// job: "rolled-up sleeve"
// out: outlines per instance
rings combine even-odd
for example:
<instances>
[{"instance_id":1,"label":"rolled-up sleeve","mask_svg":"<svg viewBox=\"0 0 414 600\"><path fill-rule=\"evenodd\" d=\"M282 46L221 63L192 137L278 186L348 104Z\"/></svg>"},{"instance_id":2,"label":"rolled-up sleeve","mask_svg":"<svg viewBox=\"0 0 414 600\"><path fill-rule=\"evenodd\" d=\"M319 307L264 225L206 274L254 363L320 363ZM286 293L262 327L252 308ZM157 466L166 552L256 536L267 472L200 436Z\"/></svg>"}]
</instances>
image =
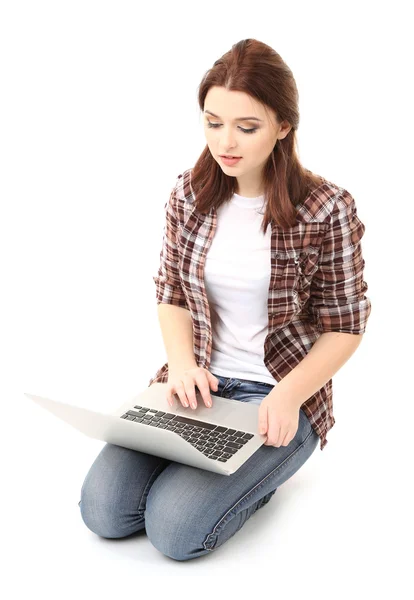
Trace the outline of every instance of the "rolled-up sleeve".
<instances>
[{"instance_id":1,"label":"rolled-up sleeve","mask_svg":"<svg viewBox=\"0 0 414 600\"><path fill-rule=\"evenodd\" d=\"M364 269L365 263L362 253L361 240L365 231L365 226L358 217L354 198L347 191L343 190L333 209L332 216L329 226L324 234L318 269L312 278L309 302L309 310L319 331L323 332L340 332L354 334L360 334L365 333L367 322L371 312L371 301L365 294L368 289L368 285L364 280Z\"/></svg>"},{"instance_id":2,"label":"rolled-up sleeve","mask_svg":"<svg viewBox=\"0 0 414 600\"><path fill-rule=\"evenodd\" d=\"M161 303L170 304L185 308L189 310L184 292L181 285L179 273L179 265L177 245L178 220L174 209L175 197L175 187L174 187L167 202L164 207L165 213L165 219L160 256L160 262L157 275L153 277L156 287L156 295L157 305Z\"/></svg>"}]
</instances>

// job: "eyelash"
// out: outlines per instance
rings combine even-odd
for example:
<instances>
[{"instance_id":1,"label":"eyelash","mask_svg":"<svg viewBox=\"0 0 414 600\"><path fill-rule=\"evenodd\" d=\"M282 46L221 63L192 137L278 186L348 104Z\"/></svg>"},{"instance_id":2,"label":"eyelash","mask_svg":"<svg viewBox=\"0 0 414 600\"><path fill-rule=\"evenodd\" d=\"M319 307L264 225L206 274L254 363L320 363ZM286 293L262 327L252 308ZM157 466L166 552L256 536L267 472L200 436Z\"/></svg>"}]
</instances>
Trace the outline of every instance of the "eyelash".
<instances>
[{"instance_id":1,"label":"eyelash","mask_svg":"<svg viewBox=\"0 0 414 600\"><path fill-rule=\"evenodd\" d=\"M241 127L240 128L244 133L248 133L250 134L255 132L258 128L246 129L245 129ZM212 123L208 121L206 125L210 128L216 128L220 126L220 124L212 124Z\"/></svg>"}]
</instances>

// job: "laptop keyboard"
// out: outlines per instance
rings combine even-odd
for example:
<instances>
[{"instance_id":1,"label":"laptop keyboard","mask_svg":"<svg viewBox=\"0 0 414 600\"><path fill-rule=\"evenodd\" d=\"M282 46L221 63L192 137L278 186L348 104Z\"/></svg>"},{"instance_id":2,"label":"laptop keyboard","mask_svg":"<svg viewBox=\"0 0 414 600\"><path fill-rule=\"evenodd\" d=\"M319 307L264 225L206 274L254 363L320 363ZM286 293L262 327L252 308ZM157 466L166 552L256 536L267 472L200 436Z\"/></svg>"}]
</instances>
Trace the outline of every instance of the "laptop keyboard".
<instances>
[{"instance_id":1,"label":"laptop keyboard","mask_svg":"<svg viewBox=\"0 0 414 600\"><path fill-rule=\"evenodd\" d=\"M160 411L143 406L135 405L133 410L128 410L121 418L173 431L179 435L210 459L225 462L229 459L253 437L253 434L234 429L229 429L225 427L171 413Z\"/></svg>"}]
</instances>

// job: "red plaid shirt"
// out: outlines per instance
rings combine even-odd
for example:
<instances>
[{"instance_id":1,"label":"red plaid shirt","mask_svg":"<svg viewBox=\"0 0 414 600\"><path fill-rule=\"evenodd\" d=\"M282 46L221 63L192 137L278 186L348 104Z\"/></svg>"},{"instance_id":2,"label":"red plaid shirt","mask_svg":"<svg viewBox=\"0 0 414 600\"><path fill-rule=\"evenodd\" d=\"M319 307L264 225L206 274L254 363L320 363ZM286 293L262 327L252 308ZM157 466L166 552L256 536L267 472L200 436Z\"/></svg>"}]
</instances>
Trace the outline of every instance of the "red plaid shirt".
<instances>
[{"instance_id":1,"label":"red plaid shirt","mask_svg":"<svg viewBox=\"0 0 414 600\"><path fill-rule=\"evenodd\" d=\"M366 228L358 217L354 199L348 191L322 178L324 182L297 206L297 223L292 227L283 230L271 221L271 273L268 297L268 331L264 345L264 363L276 381L283 379L306 355L321 334L330 331L358 334L364 333L371 310L371 300L364 295L368 288L363 278L364 261L360 242ZM195 360L199 366L209 369L212 346L212 334L209 305L203 279L204 264L217 224L217 213L214 206L206 216L198 212L193 204L195 196L191 184L191 168L180 174L165 206L166 216L158 274L154 278L157 303L173 304L188 309L192 316ZM332 378L301 406L321 441L321 451L327 443L326 435L335 423L332 400ZM168 381L168 363L164 363L150 380L149 384Z\"/></svg>"}]
</instances>

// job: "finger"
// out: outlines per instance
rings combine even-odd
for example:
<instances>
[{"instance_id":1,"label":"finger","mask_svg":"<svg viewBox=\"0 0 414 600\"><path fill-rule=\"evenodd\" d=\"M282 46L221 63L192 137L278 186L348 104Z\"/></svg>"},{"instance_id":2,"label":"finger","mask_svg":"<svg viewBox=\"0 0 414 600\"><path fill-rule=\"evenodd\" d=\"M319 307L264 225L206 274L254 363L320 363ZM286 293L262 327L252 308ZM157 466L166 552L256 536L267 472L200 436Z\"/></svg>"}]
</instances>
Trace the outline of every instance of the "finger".
<instances>
[{"instance_id":1,"label":"finger","mask_svg":"<svg viewBox=\"0 0 414 600\"><path fill-rule=\"evenodd\" d=\"M186 407L188 407L188 401L184 388L183 384L182 383L175 386L175 393L179 396L181 404Z\"/></svg>"},{"instance_id":2,"label":"finger","mask_svg":"<svg viewBox=\"0 0 414 600\"><path fill-rule=\"evenodd\" d=\"M212 400L210 392L210 385L204 373L199 373L196 377L196 383L204 402L207 407L212 407Z\"/></svg>"},{"instance_id":3,"label":"finger","mask_svg":"<svg viewBox=\"0 0 414 600\"><path fill-rule=\"evenodd\" d=\"M170 406L172 407L173 405L173 396L170 390L168 390L166 396L167 401Z\"/></svg>"},{"instance_id":4,"label":"finger","mask_svg":"<svg viewBox=\"0 0 414 600\"><path fill-rule=\"evenodd\" d=\"M281 431L281 426L279 420L276 415L274 411L269 410L268 421L268 438L269 444L274 446L279 447L279 442Z\"/></svg>"},{"instance_id":5,"label":"finger","mask_svg":"<svg viewBox=\"0 0 414 600\"><path fill-rule=\"evenodd\" d=\"M268 431L268 409L266 405L261 405L259 409L258 420L258 425L259 433L265 435Z\"/></svg>"},{"instance_id":6,"label":"finger","mask_svg":"<svg viewBox=\"0 0 414 600\"><path fill-rule=\"evenodd\" d=\"M212 390L214 391L218 391L218 382L215 377L211 375L211 376L208 375L209 384Z\"/></svg>"},{"instance_id":7,"label":"finger","mask_svg":"<svg viewBox=\"0 0 414 600\"><path fill-rule=\"evenodd\" d=\"M195 391L195 387L193 377L187 376L184 379L185 390L186 392L187 398L192 409L194 409L197 407L197 403Z\"/></svg>"},{"instance_id":8,"label":"finger","mask_svg":"<svg viewBox=\"0 0 414 600\"><path fill-rule=\"evenodd\" d=\"M283 446L288 446L292 439L293 439L291 434L289 430L288 430L285 435L281 444Z\"/></svg>"}]
</instances>

